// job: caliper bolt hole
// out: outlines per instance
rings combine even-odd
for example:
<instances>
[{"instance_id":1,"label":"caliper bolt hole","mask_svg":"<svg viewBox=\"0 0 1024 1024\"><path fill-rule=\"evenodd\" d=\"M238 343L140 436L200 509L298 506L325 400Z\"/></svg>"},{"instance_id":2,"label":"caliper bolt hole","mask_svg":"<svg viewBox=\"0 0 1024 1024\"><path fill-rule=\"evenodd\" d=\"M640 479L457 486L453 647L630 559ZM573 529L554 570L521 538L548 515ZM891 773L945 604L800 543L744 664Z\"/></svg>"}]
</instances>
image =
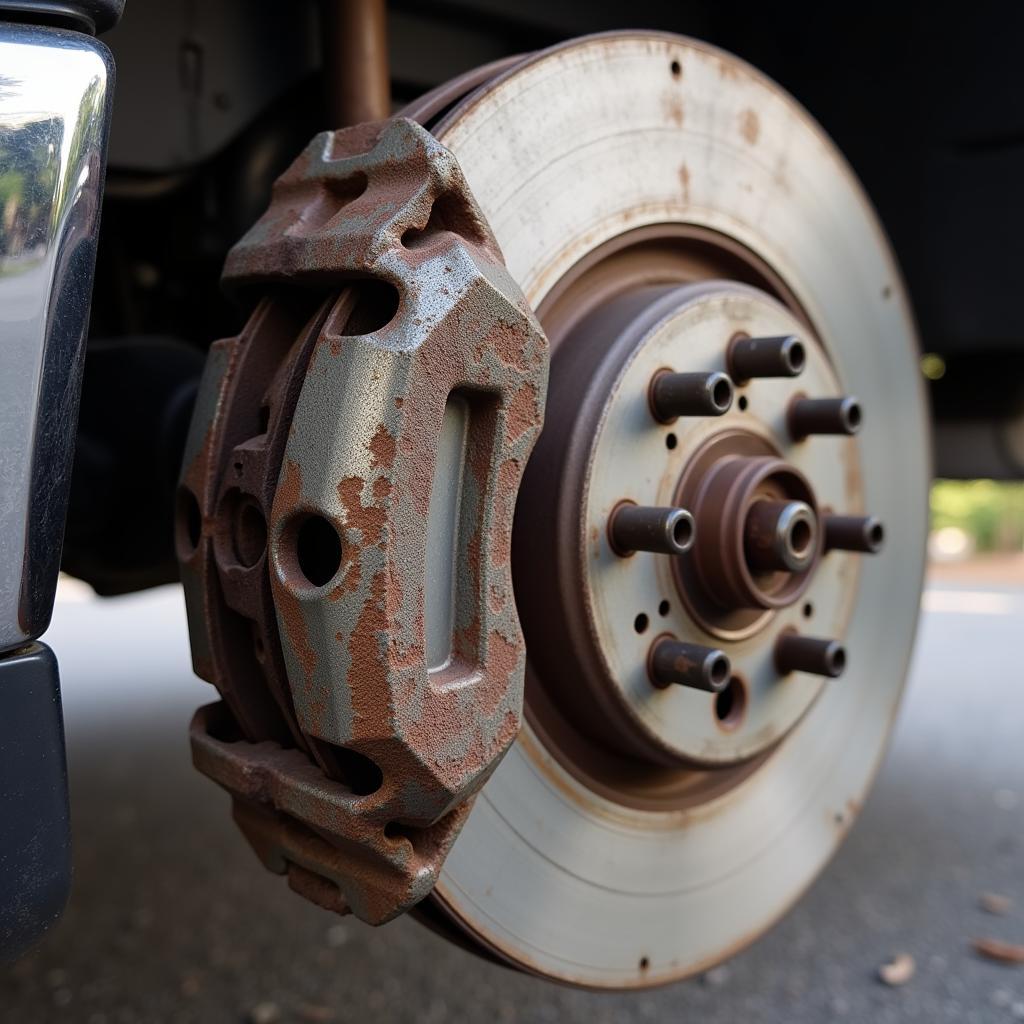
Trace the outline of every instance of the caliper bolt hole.
<instances>
[{"instance_id":1,"label":"caliper bolt hole","mask_svg":"<svg viewBox=\"0 0 1024 1024\"><path fill-rule=\"evenodd\" d=\"M327 584L337 573L341 565L343 549L341 540L335 527L324 517L315 513L300 513L285 526L277 547L277 554L281 572L288 583L318 588Z\"/></svg>"}]
</instances>

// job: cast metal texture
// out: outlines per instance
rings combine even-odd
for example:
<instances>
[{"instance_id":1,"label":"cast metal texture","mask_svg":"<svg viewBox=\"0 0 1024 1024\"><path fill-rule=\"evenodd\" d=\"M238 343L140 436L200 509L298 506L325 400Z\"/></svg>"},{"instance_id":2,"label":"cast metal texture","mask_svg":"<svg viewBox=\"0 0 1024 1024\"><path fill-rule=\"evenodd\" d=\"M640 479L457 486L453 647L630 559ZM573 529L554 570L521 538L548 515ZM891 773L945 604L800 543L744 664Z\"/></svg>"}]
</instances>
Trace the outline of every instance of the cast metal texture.
<instances>
[{"instance_id":1,"label":"cast metal texture","mask_svg":"<svg viewBox=\"0 0 1024 1024\"><path fill-rule=\"evenodd\" d=\"M854 820L882 753L900 696L914 633L923 569L929 462L913 323L897 267L865 196L834 146L796 103L756 70L711 46L665 34L629 32L574 41L526 59L454 107L435 128L436 136L455 153L518 281L535 309L588 254L632 230L691 224L755 254L786 284L842 390L822 393L859 395L869 413L858 437L861 501L849 508L838 500L847 485L837 478L835 512L866 510L886 524L885 556L865 561L843 587L852 603L842 638L851 660L837 685L807 681L821 692L769 756L724 793L691 808L637 808L588 786L561 763L529 716L515 744L481 793L430 897L466 934L519 968L583 987L632 988L666 983L733 955L783 915L819 872ZM812 439L816 448L835 441L836 474L850 438ZM720 365L673 364L673 370L722 369ZM750 413L763 391L750 385ZM693 423L662 427L682 435ZM853 562L831 561L837 572Z\"/></svg>"},{"instance_id":2,"label":"cast metal texture","mask_svg":"<svg viewBox=\"0 0 1024 1024\"><path fill-rule=\"evenodd\" d=\"M542 422L548 358L545 340L451 154L415 122L399 119L319 135L276 184L269 210L229 255L224 278L230 288L263 296L239 337L214 346L199 397L183 471L177 531L196 671L216 684L230 713L198 714L192 729L195 763L235 796L236 817L266 864L316 901L378 924L411 907L429 891L476 793L515 738L520 723L525 651L512 594L509 560L512 518L520 477ZM341 544L312 571L302 551L303 530L312 522ZM241 735L210 722L225 717Z\"/></svg>"}]
</instances>

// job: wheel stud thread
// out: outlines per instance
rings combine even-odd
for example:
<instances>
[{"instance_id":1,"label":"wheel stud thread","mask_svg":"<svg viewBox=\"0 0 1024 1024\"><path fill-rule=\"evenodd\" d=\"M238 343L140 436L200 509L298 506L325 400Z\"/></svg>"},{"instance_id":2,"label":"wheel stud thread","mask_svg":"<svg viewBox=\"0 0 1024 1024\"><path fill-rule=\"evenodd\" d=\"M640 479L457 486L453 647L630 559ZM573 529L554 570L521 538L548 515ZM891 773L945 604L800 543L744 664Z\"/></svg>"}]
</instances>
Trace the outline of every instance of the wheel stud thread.
<instances>
[{"instance_id":1,"label":"wheel stud thread","mask_svg":"<svg viewBox=\"0 0 1024 1024\"><path fill-rule=\"evenodd\" d=\"M694 540L694 520L690 513L684 509L672 507L651 507L622 504L613 512L609 525L609 539L616 553L625 556L637 551L681 555L689 550Z\"/></svg>"},{"instance_id":2,"label":"wheel stud thread","mask_svg":"<svg viewBox=\"0 0 1024 1024\"><path fill-rule=\"evenodd\" d=\"M794 439L799 440L812 435L855 435L860 429L864 418L859 400L851 395L839 398L829 399L796 398L790 405L787 417L789 430Z\"/></svg>"},{"instance_id":3,"label":"wheel stud thread","mask_svg":"<svg viewBox=\"0 0 1024 1024\"><path fill-rule=\"evenodd\" d=\"M835 549L874 554L881 550L884 542L884 526L878 519L872 516L845 516L828 514L824 518L824 546L826 551Z\"/></svg>"},{"instance_id":4,"label":"wheel stud thread","mask_svg":"<svg viewBox=\"0 0 1024 1024\"><path fill-rule=\"evenodd\" d=\"M754 572L802 572L812 563L817 547L817 526L814 512L805 502L797 500L787 501L758 500L750 507L744 526L744 551L748 566Z\"/></svg>"},{"instance_id":5,"label":"wheel stud thread","mask_svg":"<svg viewBox=\"0 0 1024 1024\"><path fill-rule=\"evenodd\" d=\"M847 659L845 649L841 643L833 639L807 637L792 633L784 633L777 639L774 650L774 659L777 670L784 675L795 671L799 671L834 678L839 677L845 669Z\"/></svg>"},{"instance_id":6,"label":"wheel stud thread","mask_svg":"<svg viewBox=\"0 0 1024 1024\"><path fill-rule=\"evenodd\" d=\"M733 380L744 381L756 378L787 377L796 377L802 372L806 363L806 353L803 342L793 334L788 336L748 338L742 337L734 339L730 344L727 354L727 366Z\"/></svg>"},{"instance_id":7,"label":"wheel stud thread","mask_svg":"<svg viewBox=\"0 0 1024 1024\"><path fill-rule=\"evenodd\" d=\"M651 650L649 664L651 677L657 686L681 685L713 693L719 692L727 686L731 675L731 665L727 656L721 650L700 645L681 642L664 636L655 642Z\"/></svg>"},{"instance_id":8,"label":"wheel stud thread","mask_svg":"<svg viewBox=\"0 0 1024 1024\"><path fill-rule=\"evenodd\" d=\"M720 372L698 373L679 373L663 370L652 379L649 396L651 409L655 418L661 422L670 422L680 416L719 416L728 411L733 402L734 390L732 382L726 374Z\"/></svg>"}]
</instances>

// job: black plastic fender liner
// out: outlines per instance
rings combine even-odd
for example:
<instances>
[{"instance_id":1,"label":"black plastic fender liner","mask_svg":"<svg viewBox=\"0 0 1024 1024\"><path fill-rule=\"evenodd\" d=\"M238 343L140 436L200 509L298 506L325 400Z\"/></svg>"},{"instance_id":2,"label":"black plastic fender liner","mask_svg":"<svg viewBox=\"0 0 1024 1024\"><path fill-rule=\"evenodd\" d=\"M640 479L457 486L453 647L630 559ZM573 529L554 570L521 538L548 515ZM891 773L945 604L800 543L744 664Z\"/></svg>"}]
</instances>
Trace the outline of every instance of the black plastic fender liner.
<instances>
[{"instance_id":1,"label":"black plastic fender liner","mask_svg":"<svg viewBox=\"0 0 1024 1024\"><path fill-rule=\"evenodd\" d=\"M71 872L71 849L66 759L57 660L45 644L35 643L0 658L0 962L11 961L27 950L60 917L68 897Z\"/></svg>"}]
</instances>

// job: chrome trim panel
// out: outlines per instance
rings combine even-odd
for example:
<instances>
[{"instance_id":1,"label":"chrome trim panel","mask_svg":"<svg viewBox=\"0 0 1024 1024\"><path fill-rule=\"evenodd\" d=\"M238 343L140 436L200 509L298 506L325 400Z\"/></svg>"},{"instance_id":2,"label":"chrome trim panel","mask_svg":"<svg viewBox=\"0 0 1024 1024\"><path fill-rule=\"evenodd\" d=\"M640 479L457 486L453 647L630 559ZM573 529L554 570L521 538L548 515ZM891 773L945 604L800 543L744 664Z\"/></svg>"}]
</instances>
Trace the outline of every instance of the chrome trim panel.
<instances>
[{"instance_id":1,"label":"chrome trim panel","mask_svg":"<svg viewBox=\"0 0 1024 1024\"><path fill-rule=\"evenodd\" d=\"M48 626L60 560L93 275L113 81L113 64L108 49L92 38L67 31L0 24L0 651L38 636Z\"/></svg>"}]
</instances>

